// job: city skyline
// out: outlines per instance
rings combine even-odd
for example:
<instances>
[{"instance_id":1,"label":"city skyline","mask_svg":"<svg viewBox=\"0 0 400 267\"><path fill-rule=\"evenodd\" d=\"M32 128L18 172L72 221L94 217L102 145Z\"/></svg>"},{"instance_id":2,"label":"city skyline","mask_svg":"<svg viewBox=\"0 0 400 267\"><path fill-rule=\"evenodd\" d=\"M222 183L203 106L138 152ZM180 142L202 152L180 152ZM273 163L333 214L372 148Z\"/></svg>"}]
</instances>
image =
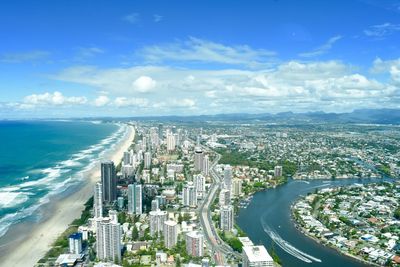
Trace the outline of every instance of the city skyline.
<instances>
[{"instance_id":1,"label":"city skyline","mask_svg":"<svg viewBox=\"0 0 400 267\"><path fill-rule=\"evenodd\" d=\"M400 33L400 1L353 0L336 2L303 1L300 5L297 1L211 2L155 1L137 2L121 1L117 6L106 1L62 2L43 1L36 3L25 1L2 3L2 14L0 21L3 42L0 46L0 118L132 116L220 114L224 113L305 112L309 111L346 112L361 108L396 108L399 102L399 77L400 69L399 48L395 45Z\"/></svg>"}]
</instances>

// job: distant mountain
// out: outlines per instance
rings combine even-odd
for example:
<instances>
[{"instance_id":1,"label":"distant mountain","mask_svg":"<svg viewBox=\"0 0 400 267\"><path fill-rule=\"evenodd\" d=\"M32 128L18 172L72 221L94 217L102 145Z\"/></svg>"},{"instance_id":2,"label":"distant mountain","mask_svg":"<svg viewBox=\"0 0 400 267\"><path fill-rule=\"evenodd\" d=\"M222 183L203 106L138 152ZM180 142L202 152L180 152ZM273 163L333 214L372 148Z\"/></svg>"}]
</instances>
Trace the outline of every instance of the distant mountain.
<instances>
[{"instance_id":1,"label":"distant mountain","mask_svg":"<svg viewBox=\"0 0 400 267\"><path fill-rule=\"evenodd\" d=\"M213 121L238 121L243 122L258 121L262 121L274 123L354 123L377 124L400 124L400 109L358 109L348 113L326 113L322 111L301 113L285 112L274 114L269 113L255 114L242 113L224 114L209 115L187 116L180 116L176 115L172 116L158 116L136 117L123 118L127 120L150 121L167 121L190 122ZM100 118L106 120L113 120L116 118Z\"/></svg>"}]
</instances>

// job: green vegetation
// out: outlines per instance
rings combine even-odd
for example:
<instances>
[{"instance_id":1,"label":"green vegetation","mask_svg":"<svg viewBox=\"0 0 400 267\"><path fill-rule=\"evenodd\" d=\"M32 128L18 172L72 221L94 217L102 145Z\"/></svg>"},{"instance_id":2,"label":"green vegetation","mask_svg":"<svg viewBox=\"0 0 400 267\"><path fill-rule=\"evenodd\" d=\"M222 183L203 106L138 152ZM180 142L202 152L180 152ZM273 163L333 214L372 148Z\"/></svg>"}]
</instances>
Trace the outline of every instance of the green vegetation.
<instances>
[{"instance_id":1,"label":"green vegetation","mask_svg":"<svg viewBox=\"0 0 400 267\"><path fill-rule=\"evenodd\" d=\"M275 262L281 265L282 263L281 259L280 259L275 250L275 248L273 244L272 247L270 254L274 262Z\"/></svg>"},{"instance_id":2,"label":"green vegetation","mask_svg":"<svg viewBox=\"0 0 400 267\"><path fill-rule=\"evenodd\" d=\"M85 204L84 206L85 206L84 210L83 210L80 218L74 220L71 224L72 225L76 226L80 226L86 224L91 215L91 211L93 208L93 202L94 200L92 196Z\"/></svg>"},{"instance_id":3,"label":"green vegetation","mask_svg":"<svg viewBox=\"0 0 400 267\"><path fill-rule=\"evenodd\" d=\"M63 253L67 252L69 244L68 237L77 231L79 226L83 225L87 223L90 216L91 210L93 207L93 196L85 203L85 207L82 213L80 218L74 220L70 225L56 240L53 244L51 248L39 262L41 264L46 263L50 259L54 259ZM89 239L90 244L93 239Z\"/></svg>"},{"instance_id":4,"label":"green vegetation","mask_svg":"<svg viewBox=\"0 0 400 267\"><path fill-rule=\"evenodd\" d=\"M271 162L264 159L259 160L252 158L252 154L249 152L240 152L236 150L220 149L215 150L221 155L221 159L220 159L219 163L224 164L229 164L235 166L244 166L255 167L260 169L269 171L274 169L274 167L278 165L282 166L283 172L283 176L293 176L296 172L298 167L296 163L287 160L283 160L278 162Z\"/></svg>"},{"instance_id":5,"label":"green vegetation","mask_svg":"<svg viewBox=\"0 0 400 267\"><path fill-rule=\"evenodd\" d=\"M391 170L389 165L385 164L380 164L382 165L379 165L377 169L384 174L388 176L392 175L391 174Z\"/></svg>"},{"instance_id":6,"label":"green vegetation","mask_svg":"<svg viewBox=\"0 0 400 267\"><path fill-rule=\"evenodd\" d=\"M237 237L232 235L230 232L223 231L219 231L219 235L223 241L229 245L233 250L238 252L242 252L243 245Z\"/></svg>"},{"instance_id":7,"label":"green vegetation","mask_svg":"<svg viewBox=\"0 0 400 267\"><path fill-rule=\"evenodd\" d=\"M394 213L394 217L398 220L400 220L400 208L397 208Z\"/></svg>"}]
</instances>

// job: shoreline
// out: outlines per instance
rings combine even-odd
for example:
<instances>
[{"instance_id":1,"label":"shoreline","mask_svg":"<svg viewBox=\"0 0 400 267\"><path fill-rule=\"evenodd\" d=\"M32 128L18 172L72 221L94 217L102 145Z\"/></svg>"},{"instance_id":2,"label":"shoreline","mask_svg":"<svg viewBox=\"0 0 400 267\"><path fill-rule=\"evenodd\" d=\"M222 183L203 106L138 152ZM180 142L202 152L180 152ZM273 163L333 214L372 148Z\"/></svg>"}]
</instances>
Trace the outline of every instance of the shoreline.
<instances>
[{"instance_id":1,"label":"shoreline","mask_svg":"<svg viewBox=\"0 0 400 267\"><path fill-rule=\"evenodd\" d=\"M299 200L296 200L290 207L290 218L296 229L300 232L305 236L312 240L320 245L338 252L342 255L350 258L357 261L370 266L381 266L377 264L372 262L367 261L355 255L341 251L340 249L323 242L323 240L319 239L316 237L312 235L303 227L302 227L294 217L294 210L293 205Z\"/></svg>"},{"instance_id":2,"label":"shoreline","mask_svg":"<svg viewBox=\"0 0 400 267\"><path fill-rule=\"evenodd\" d=\"M303 235L310 239L314 242L323 247L329 249L331 249L339 253L342 257L346 257L358 262L365 264L367 266L382 266L375 263L367 261L354 255L344 252L334 247L324 243L319 239L311 235L302 227L299 224L294 218L293 214L294 210L293 211L293 206L299 199L298 197L292 204L291 202L289 213L290 211L290 220L293 224L296 230L300 232ZM266 188L250 193L247 197L255 195L256 193L263 192L273 189L275 189L288 183L289 181L270 188ZM290 178L294 181L304 181L311 180L330 181L333 179L298 179ZM384 178L386 177L378 178L374 178L369 177L365 178L359 178L362 179L374 179L378 180L383 179L381 180L390 179L388 180L395 179L399 178ZM237 218L235 214L235 224L237 224ZM345 179L341 179L339 180L353 179L355 178L347 178ZM247 236L247 234L243 229L243 231Z\"/></svg>"},{"instance_id":3,"label":"shoreline","mask_svg":"<svg viewBox=\"0 0 400 267\"><path fill-rule=\"evenodd\" d=\"M99 164L96 164L93 168L85 173L85 180L76 191L60 199L52 199L55 203L51 202L40 209L39 213L44 214L43 219L36 223L28 222L17 225L11 235L15 235L19 233L18 228L26 232L26 236L22 237L15 236L2 246L6 247L0 258L1 265L18 267L33 266L47 253L56 239L67 229L69 225L74 219L79 218L86 202L93 194L93 185L100 180L100 173ZM115 147L106 153L103 157L98 159L100 161L108 159L118 163L123 158L123 152L127 150L131 145L134 139L135 133L133 126L128 125L126 134L116 143Z\"/></svg>"}]
</instances>

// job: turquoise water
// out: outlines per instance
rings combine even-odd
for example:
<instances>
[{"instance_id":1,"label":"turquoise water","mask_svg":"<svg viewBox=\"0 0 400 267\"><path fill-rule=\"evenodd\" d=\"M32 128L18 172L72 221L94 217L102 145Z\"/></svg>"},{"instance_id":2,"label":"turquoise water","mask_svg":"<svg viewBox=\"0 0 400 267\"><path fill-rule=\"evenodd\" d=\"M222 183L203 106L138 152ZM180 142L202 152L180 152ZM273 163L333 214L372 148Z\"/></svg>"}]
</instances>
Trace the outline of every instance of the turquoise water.
<instances>
[{"instance_id":1,"label":"turquoise water","mask_svg":"<svg viewBox=\"0 0 400 267\"><path fill-rule=\"evenodd\" d=\"M0 236L4 235L11 225L34 215L36 210L43 204L47 203L50 197L58 195L72 186L81 183L84 177L83 173L91 168L102 154L116 142L125 132L125 126L109 123L66 121L0 121Z\"/></svg>"}]
</instances>

